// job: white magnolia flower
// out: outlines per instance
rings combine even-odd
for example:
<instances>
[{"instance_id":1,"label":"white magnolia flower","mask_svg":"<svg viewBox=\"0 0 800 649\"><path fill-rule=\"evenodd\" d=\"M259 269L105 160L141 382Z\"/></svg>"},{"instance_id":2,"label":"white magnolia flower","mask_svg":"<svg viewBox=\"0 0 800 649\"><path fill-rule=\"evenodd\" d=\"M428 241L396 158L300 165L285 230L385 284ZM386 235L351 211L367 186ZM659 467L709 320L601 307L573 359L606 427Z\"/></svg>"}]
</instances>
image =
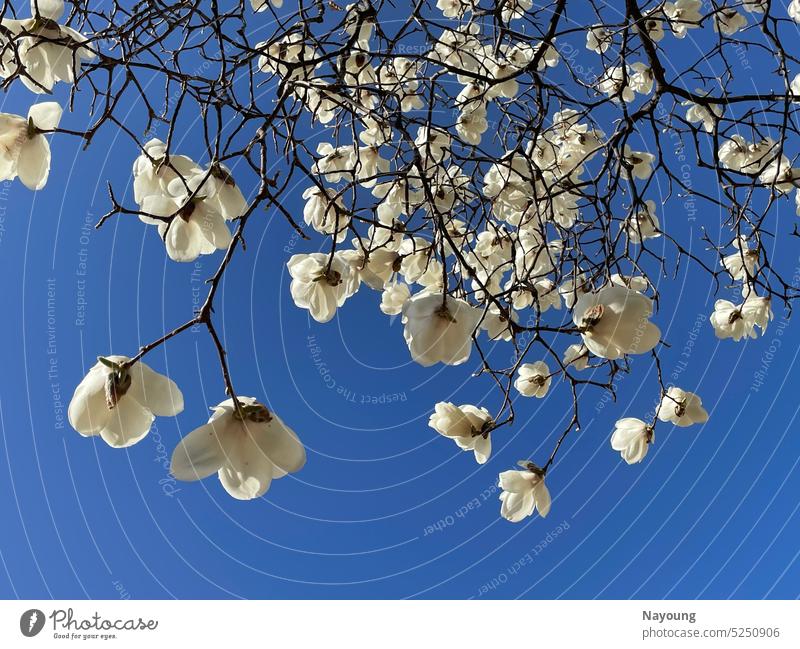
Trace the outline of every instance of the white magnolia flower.
<instances>
[{"instance_id":1,"label":"white magnolia flower","mask_svg":"<svg viewBox=\"0 0 800 649\"><path fill-rule=\"evenodd\" d=\"M657 8L644 14L644 29L654 43L662 40L665 34L664 29L665 16L662 12Z\"/></svg>"},{"instance_id":2,"label":"white magnolia flower","mask_svg":"<svg viewBox=\"0 0 800 649\"><path fill-rule=\"evenodd\" d=\"M337 308L343 305L345 301L357 291L360 281L350 262L338 250L332 258L325 253L299 254L293 255L286 265L292 278L290 289L293 300L298 307L307 309L314 320L321 323L329 322L334 316Z\"/></svg>"},{"instance_id":3,"label":"white magnolia flower","mask_svg":"<svg viewBox=\"0 0 800 649\"><path fill-rule=\"evenodd\" d=\"M410 290L407 284L400 282L396 282L389 285L383 290L381 300L380 309L384 314L391 315L399 315L402 311L403 307L410 297Z\"/></svg>"},{"instance_id":4,"label":"white magnolia flower","mask_svg":"<svg viewBox=\"0 0 800 649\"><path fill-rule=\"evenodd\" d=\"M710 315L710 321L714 328L716 336L721 339L732 338L735 342L745 338L757 338L756 326L761 327L762 333L766 330L768 322L773 318L769 299L750 294L741 305L736 305L727 300L716 300L714 312ZM745 290L750 291L746 286Z\"/></svg>"},{"instance_id":5,"label":"white magnolia flower","mask_svg":"<svg viewBox=\"0 0 800 649\"><path fill-rule=\"evenodd\" d=\"M791 162L787 156L783 155L779 155L773 159L759 176L759 181L764 184L773 187L777 192L786 193L796 188L797 178L800 178L800 169L792 167Z\"/></svg>"},{"instance_id":6,"label":"white magnolia flower","mask_svg":"<svg viewBox=\"0 0 800 649\"><path fill-rule=\"evenodd\" d=\"M664 13L669 20L673 32L677 38L685 38L688 29L695 29L700 27L700 22L702 18L702 4L701 0L678 0L674 3L670 2L666 2L663 9Z\"/></svg>"},{"instance_id":7,"label":"white magnolia flower","mask_svg":"<svg viewBox=\"0 0 800 649\"><path fill-rule=\"evenodd\" d=\"M580 297L584 295L590 287L586 283L586 279L582 273L577 278L564 281L558 288L558 292L568 309L572 309L575 305Z\"/></svg>"},{"instance_id":8,"label":"white magnolia flower","mask_svg":"<svg viewBox=\"0 0 800 649\"><path fill-rule=\"evenodd\" d=\"M585 345L581 344L571 344L565 351L562 361L564 365L573 367L577 370L584 370L588 366L589 360L589 351Z\"/></svg>"},{"instance_id":9,"label":"white magnolia flower","mask_svg":"<svg viewBox=\"0 0 800 649\"><path fill-rule=\"evenodd\" d=\"M224 250L231 244L232 236L224 218L209 199L214 186L205 182L205 174L199 173L187 179L176 178L168 184L165 193L146 196L142 202L142 211L147 214L139 216L141 220L150 224L156 224L160 235L164 242L169 258L179 262L192 262L200 255L211 254L218 250Z\"/></svg>"},{"instance_id":10,"label":"white magnolia flower","mask_svg":"<svg viewBox=\"0 0 800 649\"><path fill-rule=\"evenodd\" d=\"M657 238L661 236L660 225L656 212L655 202L651 200L646 200L644 208L639 207L631 214L626 218L622 225L624 231L631 243L639 244L648 239Z\"/></svg>"},{"instance_id":11,"label":"white magnolia flower","mask_svg":"<svg viewBox=\"0 0 800 649\"><path fill-rule=\"evenodd\" d=\"M617 421L611 440L612 449L620 452L621 456L627 464L633 464L641 462L647 454L649 444L654 443L654 430L638 418L624 418Z\"/></svg>"},{"instance_id":12,"label":"white magnolia flower","mask_svg":"<svg viewBox=\"0 0 800 649\"><path fill-rule=\"evenodd\" d=\"M502 16L503 21L507 23L513 20L524 18L526 11L530 10L533 5L533 0L506 0L503 5Z\"/></svg>"},{"instance_id":13,"label":"white magnolia flower","mask_svg":"<svg viewBox=\"0 0 800 649\"><path fill-rule=\"evenodd\" d=\"M283 0L250 0L251 8L256 12L263 12L269 9L270 5L276 8L281 8L283 5Z\"/></svg>"},{"instance_id":14,"label":"white magnolia flower","mask_svg":"<svg viewBox=\"0 0 800 649\"><path fill-rule=\"evenodd\" d=\"M626 354L643 354L654 348L660 339L660 329L648 320L652 313L652 301L638 292L617 286L608 286L595 293L587 293L579 298L573 311L573 322L580 328L584 343L589 350L598 357L614 360Z\"/></svg>"},{"instance_id":15,"label":"white magnolia flower","mask_svg":"<svg viewBox=\"0 0 800 649\"><path fill-rule=\"evenodd\" d=\"M436 7L440 9L445 17L450 18L460 18L467 12L472 10L473 6L472 0L437 0Z\"/></svg>"},{"instance_id":16,"label":"white magnolia flower","mask_svg":"<svg viewBox=\"0 0 800 649\"><path fill-rule=\"evenodd\" d=\"M522 396L542 398L546 395L549 389L552 377L549 368L545 362L541 361L523 364L519 367L518 376L514 383L514 387L519 391Z\"/></svg>"},{"instance_id":17,"label":"white magnolia flower","mask_svg":"<svg viewBox=\"0 0 800 649\"><path fill-rule=\"evenodd\" d=\"M527 463L528 470L509 470L499 474L499 485L503 491L500 496L501 504L501 516L512 522L521 522L526 516L531 516L536 508L541 517L546 517L550 510L551 504L551 496L545 484L543 473L531 463Z\"/></svg>"},{"instance_id":18,"label":"white magnolia flower","mask_svg":"<svg viewBox=\"0 0 800 649\"><path fill-rule=\"evenodd\" d=\"M406 302L403 309L404 336L414 361L424 366L430 366L438 362L450 365L457 365L468 361L472 347L472 335L481 320L481 311L463 300L435 293L416 294Z\"/></svg>"},{"instance_id":19,"label":"white magnolia flower","mask_svg":"<svg viewBox=\"0 0 800 649\"><path fill-rule=\"evenodd\" d=\"M208 204L226 220L233 220L243 215L247 209L247 202L233 178L229 169L221 163L216 163L211 165L207 182L209 190Z\"/></svg>"},{"instance_id":20,"label":"white magnolia flower","mask_svg":"<svg viewBox=\"0 0 800 649\"><path fill-rule=\"evenodd\" d=\"M261 71L270 74L276 74L292 80L310 80L313 76L313 70L319 63L315 61L317 55L313 47L305 42L303 33L295 31L277 41L256 43L254 49L261 52L258 61L258 66Z\"/></svg>"},{"instance_id":21,"label":"white magnolia flower","mask_svg":"<svg viewBox=\"0 0 800 649\"><path fill-rule=\"evenodd\" d=\"M158 196L168 193L168 187L173 180L181 178L185 180L193 176L202 174L201 168L187 156L179 155L167 155L166 144L157 138L153 138L143 145L143 151L132 164L134 199L141 206L146 198L150 196Z\"/></svg>"},{"instance_id":22,"label":"white magnolia flower","mask_svg":"<svg viewBox=\"0 0 800 649\"><path fill-rule=\"evenodd\" d=\"M490 430L493 422L488 410L471 405L456 406L448 402L438 402L429 420L429 426L442 435L453 439L462 450L473 450L476 461L480 464L484 464L488 459L491 453L491 443Z\"/></svg>"},{"instance_id":23,"label":"white magnolia flower","mask_svg":"<svg viewBox=\"0 0 800 649\"><path fill-rule=\"evenodd\" d=\"M636 178L643 180L647 180L652 174L652 165L655 159L654 155L647 152L634 151L626 143L624 153L624 159L631 167L630 173ZM623 167L624 171L627 173L628 169Z\"/></svg>"},{"instance_id":24,"label":"white magnolia flower","mask_svg":"<svg viewBox=\"0 0 800 649\"><path fill-rule=\"evenodd\" d=\"M734 134L720 146L718 153L720 162L725 166L734 170L740 171L745 167L748 162L749 154L748 144L744 138L738 134Z\"/></svg>"},{"instance_id":25,"label":"white magnolia flower","mask_svg":"<svg viewBox=\"0 0 800 649\"><path fill-rule=\"evenodd\" d=\"M714 14L714 30L730 36L736 33L747 25L747 18L732 8L722 7Z\"/></svg>"},{"instance_id":26,"label":"white magnolia flower","mask_svg":"<svg viewBox=\"0 0 800 649\"><path fill-rule=\"evenodd\" d=\"M695 123L701 123L704 130L709 133L713 132L717 119L722 116L723 111L719 104L715 103L710 103L707 105L701 105L688 100L681 104L687 107L686 116L687 121Z\"/></svg>"},{"instance_id":27,"label":"white magnolia flower","mask_svg":"<svg viewBox=\"0 0 800 649\"><path fill-rule=\"evenodd\" d=\"M379 247L372 249L365 248L368 242L353 238L352 243L355 250L345 252L354 270L360 279L371 288L375 290L383 290L394 276L395 269L399 264L399 256L397 252L387 247Z\"/></svg>"},{"instance_id":28,"label":"white magnolia flower","mask_svg":"<svg viewBox=\"0 0 800 649\"><path fill-rule=\"evenodd\" d=\"M627 276L619 274L612 274L609 279L610 284L618 286L622 286L641 293L647 290L649 286L648 280L642 276Z\"/></svg>"},{"instance_id":29,"label":"white magnolia flower","mask_svg":"<svg viewBox=\"0 0 800 649\"><path fill-rule=\"evenodd\" d=\"M721 264L728 272L734 280L745 280L748 276L753 277L758 262L759 256L758 249L750 248L746 238L741 236L736 238L735 245L738 250L734 253L725 257L721 260Z\"/></svg>"},{"instance_id":30,"label":"white magnolia flower","mask_svg":"<svg viewBox=\"0 0 800 649\"><path fill-rule=\"evenodd\" d=\"M708 419L708 414L702 406L701 400L696 394L685 391L677 387L670 387L664 395L660 403L657 414L658 419L665 422L670 422L680 427L686 427L696 423L705 423Z\"/></svg>"},{"instance_id":31,"label":"white magnolia flower","mask_svg":"<svg viewBox=\"0 0 800 649\"><path fill-rule=\"evenodd\" d=\"M714 310L710 317L710 321L714 328L716 336L721 339L730 338L737 342L744 337L755 337L753 330L744 319L742 313L741 308L726 300L716 300Z\"/></svg>"},{"instance_id":32,"label":"white magnolia flower","mask_svg":"<svg viewBox=\"0 0 800 649\"><path fill-rule=\"evenodd\" d=\"M356 164L356 151L354 146L343 146L335 147L331 144L326 142L320 142L317 147L317 153L321 156L314 164L312 169L314 173L322 177L327 181L335 184L343 179L352 179Z\"/></svg>"},{"instance_id":33,"label":"white magnolia flower","mask_svg":"<svg viewBox=\"0 0 800 649\"><path fill-rule=\"evenodd\" d=\"M787 7L787 11L790 18L796 22L800 24L800 0L792 0Z\"/></svg>"},{"instance_id":34,"label":"white magnolia flower","mask_svg":"<svg viewBox=\"0 0 800 649\"><path fill-rule=\"evenodd\" d=\"M46 184L49 174L51 159L50 145L44 134L57 128L62 114L62 107L53 101L32 105L28 113L27 119L17 115L0 113L0 180L11 180L18 177L25 186L32 190L42 189Z\"/></svg>"},{"instance_id":35,"label":"white magnolia flower","mask_svg":"<svg viewBox=\"0 0 800 649\"><path fill-rule=\"evenodd\" d=\"M127 368L129 357L113 355L100 358L77 387L68 408L68 416L71 426L83 436L100 435L103 440L112 447L127 447L140 441L149 431L155 416L175 416L183 410L183 395L174 382L167 377L157 373L140 360Z\"/></svg>"},{"instance_id":36,"label":"white magnolia flower","mask_svg":"<svg viewBox=\"0 0 800 649\"><path fill-rule=\"evenodd\" d=\"M767 0L743 0L742 4L743 4L745 10L751 13L765 13L768 6ZM791 16L791 9L790 14Z\"/></svg>"},{"instance_id":37,"label":"white magnolia flower","mask_svg":"<svg viewBox=\"0 0 800 649\"><path fill-rule=\"evenodd\" d=\"M336 193L329 190L313 186L306 189L301 197L306 200L303 213L305 223L311 226L316 231L322 234L334 236L337 242L341 242L346 237L351 218L340 196L336 198Z\"/></svg>"},{"instance_id":38,"label":"white magnolia flower","mask_svg":"<svg viewBox=\"0 0 800 649\"><path fill-rule=\"evenodd\" d=\"M753 326L758 326L761 330L762 335L766 331L768 324L773 318L770 300L768 297L760 297L751 292L749 288L745 287L742 292L748 294L742 306L742 312L745 320Z\"/></svg>"},{"instance_id":39,"label":"white magnolia flower","mask_svg":"<svg viewBox=\"0 0 800 649\"><path fill-rule=\"evenodd\" d=\"M93 60L96 55L90 48L82 45L88 40L82 34L57 22L64 13L64 0L30 0L32 18L23 20L4 18L2 24L6 31L0 37L0 77L7 78L17 73L22 83L31 91L39 94L51 92L56 82L74 83L76 75L80 73L82 60Z\"/></svg>"},{"instance_id":40,"label":"white magnolia flower","mask_svg":"<svg viewBox=\"0 0 800 649\"><path fill-rule=\"evenodd\" d=\"M605 52L613 42L613 35L602 25L597 25L590 27L587 31L586 44L586 48L599 54Z\"/></svg>"},{"instance_id":41,"label":"white magnolia flower","mask_svg":"<svg viewBox=\"0 0 800 649\"><path fill-rule=\"evenodd\" d=\"M215 407L208 423L194 430L184 437L173 452L170 471L178 480L191 481L203 479L216 472L225 490L236 499L247 500L260 497L269 489L272 480L300 470L306 462L305 449L295 433L275 414L251 397L238 397L239 409L235 408L232 398L224 401Z\"/></svg>"},{"instance_id":42,"label":"white magnolia flower","mask_svg":"<svg viewBox=\"0 0 800 649\"><path fill-rule=\"evenodd\" d=\"M488 337L492 340L502 340L507 342L512 340L513 336L513 328L507 317L499 310L497 306L492 305L486 313L480 326L487 332ZM510 311L511 321L517 323L518 317L516 313Z\"/></svg>"},{"instance_id":43,"label":"white magnolia flower","mask_svg":"<svg viewBox=\"0 0 800 649\"><path fill-rule=\"evenodd\" d=\"M615 100L621 99L627 103L632 102L635 98L635 93L633 89L630 85L630 75L626 68L619 66L611 66L605 70L603 74L598 78L597 83L598 89L609 97Z\"/></svg>"}]
</instances>

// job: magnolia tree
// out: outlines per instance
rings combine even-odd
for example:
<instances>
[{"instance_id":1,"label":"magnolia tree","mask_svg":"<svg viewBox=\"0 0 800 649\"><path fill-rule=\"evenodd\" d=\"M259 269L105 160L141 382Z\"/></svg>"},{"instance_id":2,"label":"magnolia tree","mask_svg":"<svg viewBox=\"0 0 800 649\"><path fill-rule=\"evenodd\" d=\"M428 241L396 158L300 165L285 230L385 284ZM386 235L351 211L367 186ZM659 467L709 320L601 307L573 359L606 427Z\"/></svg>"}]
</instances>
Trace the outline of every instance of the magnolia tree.
<instances>
[{"instance_id":1,"label":"magnolia tree","mask_svg":"<svg viewBox=\"0 0 800 649\"><path fill-rule=\"evenodd\" d=\"M422 367L478 362L477 380L491 380L498 398L491 404L431 403L430 427L485 463L494 437L514 422L515 410L558 389L572 396L572 412L549 457L527 459L500 475L502 516L513 522L551 509L546 479L564 439L581 425L581 395L590 387L614 393L617 374L631 371L630 357L645 354L658 371L652 393L661 404L642 420L621 413L609 443L629 465L643 461L659 427L697 425L709 418L692 386L671 386L661 378L659 312L680 313L680 305L658 298L678 266L709 278L721 295L708 319L717 337L738 341L764 334L776 302L787 308L799 291L775 269L772 241L782 235L768 217L783 204L800 198L800 170L792 166L800 63L783 44L797 41L800 0L787 5L766 0L626 0L617 3L515 0L362 1L344 7L320 0L73 2L32 0L30 8L3 2L0 70L5 86L21 84L31 93L28 115L0 115L0 175L43 191L51 166L48 136L56 132L82 138L87 147L102 128L128 137L133 176L133 198L121 201L109 184L110 209L97 223L126 218L156 229L169 259L182 264L210 254L219 260L204 302L187 320L130 356L102 355L74 392L69 421L82 436L98 435L114 448L135 444L147 434L155 417L177 416L184 407L179 386L144 363L145 355L191 328L204 328L215 345L226 399L214 407L210 420L185 436L172 456L172 473L180 480L200 480L215 473L232 497L249 500L265 494L273 479L302 469L306 458L299 436L257 398L238 396L214 318L214 299L233 256L248 257L243 242L249 222L266 208L278 211L308 244L308 251L286 259L294 303L324 324L358 291L373 291L376 310L401 316L410 357ZM719 237L705 235L701 253L687 245L680 206L689 196ZM173 146L179 122L187 117L204 148L202 159L192 159ZM91 115L85 131L62 127L62 111L80 109ZM300 184L303 214L288 209L285 195ZM762 60L758 76L742 62L742 52ZM159 123L168 132L163 141L146 134ZM496 344L508 347L502 363L490 351ZM686 169L709 178L704 191ZM144 128L129 125L132 105Z\"/></svg>"}]
</instances>

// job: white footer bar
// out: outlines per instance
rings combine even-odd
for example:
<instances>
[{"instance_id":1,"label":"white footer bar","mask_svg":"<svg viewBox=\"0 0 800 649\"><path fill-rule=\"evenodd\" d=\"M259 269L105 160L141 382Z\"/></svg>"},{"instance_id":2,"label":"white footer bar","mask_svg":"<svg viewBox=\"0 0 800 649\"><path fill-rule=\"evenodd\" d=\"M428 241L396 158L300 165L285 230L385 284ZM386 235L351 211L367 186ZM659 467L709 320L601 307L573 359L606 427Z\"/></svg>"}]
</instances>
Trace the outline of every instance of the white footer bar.
<instances>
[{"instance_id":1,"label":"white footer bar","mask_svg":"<svg viewBox=\"0 0 800 649\"><path fill-rule=\"evenodd\" d=\"M207 647L219 642L266 647L340 647L386 649L468 648L494 649L505 642L532 649L556 643L583 643L595 647L757 647L763 649L800 646L800 603L781 601L325 601L8 601L0 602L0 648L102 645L120 648Z\"/></svg>"}]
</instances>

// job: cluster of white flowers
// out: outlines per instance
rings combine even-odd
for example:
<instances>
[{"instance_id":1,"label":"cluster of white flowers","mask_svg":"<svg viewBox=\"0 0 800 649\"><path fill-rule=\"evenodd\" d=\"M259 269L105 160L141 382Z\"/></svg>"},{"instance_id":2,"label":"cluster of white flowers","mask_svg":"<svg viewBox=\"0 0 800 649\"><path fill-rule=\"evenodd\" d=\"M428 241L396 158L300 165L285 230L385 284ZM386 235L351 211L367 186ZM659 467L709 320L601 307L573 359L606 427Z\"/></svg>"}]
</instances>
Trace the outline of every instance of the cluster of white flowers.
<instances>
[{"instance_id":1,"label":"cluster of white flowers","mask_svg":"<svg viewBox=\"0 0 800 649\"><path fill-rule=\"evenodd\" d=\"M27 88L36 93L51 93L56 82L73 83L81 68L81 60L93 60L96 56L89 48L81 46L88 40L77 31L58 23L65 9L63 0L30 0L32 18L20 20L6 18L2 20L3 33L0 37L0 47L2 51L0 58L0 77L8 78L16 74Z\"/></svg>"},{"instance_id":2,"label":"cluster of white flowers","mask_svg":"<svg viewBox=\"0 0 800 649\"><path fill-rule=\"evenodd\" d=\"M267 491L272 480L300 470L306 461L305 449L294 432L275 414L252 397L237 397L238 406L230 398L216 406L209 421L184 437L173 452L170 472L178 479L190 481L202 479L216 472L225 490L234 498L245 500L259 497ZM69 423L83 436L99 436L112 447L125 448L142 440L150 430L155 416L176 416L184 410L183 394L172 380L154 371L139 359L134 362L126 356L101 356L76 389L68 408Z\"/></svg>"},{"instance_id":3,"label":"cluster of white flowers","mask_svg":"<svg viewBox=\"0 0 800 649\"><path fill-rule=\"evenodd\" d=\"M617 421L611 440L612 449L619 452L624 461L628 464L633 464L641 462L647 454L649 448L655 441L654 426L636 418L624 418ZM702 405L701 399L695 394L673 386L665 391L659 404L656 416L660 421L671 423L681 428L708 421L708 414Z\"/></svg>"},{"instance_id":4,"label":"cluster of white flowers","mask_svg":"<svg viewBox=\"0 0 800 649\"><path fill-rule=\"evenodd\" d=\"M82 60L92 60L96 56L89 48L80 46L88 40L81 34L57 22L64 13L64 0L30 0L32 18L22 20L3 18L0 36L0 78L7 79L16 75L28 89L37 94L50 93L57 81L73 83L80 70ZM0 180L12 180L18 177L25 186L32 190L40 190L46 185L51 165L50 145L44 135L58 129L62 114L62 107L54 101L32 105L26 117L0 112Z\"/></svg>"},{"instance_id":5,"label":"cluster of white flowers","mask_svg":"<svg viewBox=\"0 0 800 649\"><path fill-rule=\"evenodd\" d=\"M617 371L630 355L650 353L660 343L661 331L653 321L656 291L635 257L656 239L667 241L668 215L644 195L656 171L667 165L663 156L633 148L634 124L606 136L587 107L560 99L537 105L530 115L515 117L516 134L495 139L494 114L511 115L523 102L531 76L542 79L564 61L553 36L504 39L486 29L489 15L511 33L533 9L533 0L505 0L491 12L475 0L436 0L449 27L427 32L423 55L387 55L374 11L359 3L339 9L348 45L332 55L310 29L289 29L250 48L259 82L275 82L285 97L306 110L305 122L325 130L304 170L312 184L302 193L304 225L329 240L330 252L295 253L287 262L292 301L318 323L328 322L363 285L376 292L380 311L400 318L411 359L422 366L466 364L479 344L484 367L482 340L514 343L515 359L509 368L491 374L507 381L504 407L523 398L545 399L574 373L605 365ZM183 263L236 246L230 223L244 224L250 205L227 167L234 155L200 164L185 155L172 154L160 139L146 141L133 164L133 188L140 221L155 226L170 259ZM307 458L297 435L276 415L252 397L236 397L216 405L208 422L185 436L173 453L171 471L180 480L200 480L216 472L225 489L237 499L263 496L273 480L301 469ZM647 10L635 28L645 47L629 47L627 29L598 24L585 28L585 47L604 61L594 83L582 83L594 104L621 111L628 119L637 104L654 104L666 86L648 46L711 25L719 42L748 27L748 14L764 14L770 5L762 0L707 7L699 0L678 0ZM128 447L145 437L156 416L173 417L183 411L183 396L174 382L150 369L142 359L138 357L102 356L77 388L69 407L69 421L82 436L98 435L113 447ZM0 78L16 78L35 94L50 93L58 82L73 84L96 54L87 37L58 22L64 14L64 0L31 0L31 18L2 20ZM754 128L753 142L722 128L735 107L705 89L681 93L683 116L696 137L711 133L722 172L746 176L774 197L789 199L793 190L800 215L800 174L781 143ZM768 267L758 232L739 233L722 249L720 262L742 301L717 300L710 321L717 336L737 341L763 334L773 314L758 274ZM31 190L44 188L51 168L48 135L58 131L63 109L56 101L33 104L27 116L0 114L0 180L18 179ZM658 421L684 427L709 419L697 395L673 386L663 388L651 422L626 417L617 421L610 444L629 465L644 460ZM428 425L484 464L491 458L492 432L505 422L483 406L438 402ZM513 522L550 511L551 497L544 480L556 454L541 467L525 459L520 470L500 472L501 516ZM625 263L594 264L580 236L602 220L601 246L626 248ZM597 216L587 209L597 166L627 187L596 203ZM544 330L564 333L545 361L527 355ZM254 13L276 12L284 0L249 0ZM369 196L376 202L368 217L347 202ZM440 77L453 90L446 101L431 92ZM547 328L543 314L560 311L561 327ZM800 73L785 101L800 101ZM800 23L800 0L790 1L788 15ZM521 353L518 334L533 332L532 344ZM504 143L492 154L488 141ZM624 194L621 206L610 200Z\"/></svg>"},{"instance_id":6,"label":"cluster of white flowers","mask_svg":"<svg viewBox=\"0 0 800 649\"><path fill-rule=\"evenodd\" d=\"M134 196L141 209L140 220L145 223L156 226L170 258L180 262L194 261L199 255L212 253L220 249L226 249L231 243L231 234L226 222L240 217L246 209L247 202L225 166L215 162L205 170L186 156L168 154L165 144L157 139L150 139L133 165Z\"/></svg>"}]
</instances>

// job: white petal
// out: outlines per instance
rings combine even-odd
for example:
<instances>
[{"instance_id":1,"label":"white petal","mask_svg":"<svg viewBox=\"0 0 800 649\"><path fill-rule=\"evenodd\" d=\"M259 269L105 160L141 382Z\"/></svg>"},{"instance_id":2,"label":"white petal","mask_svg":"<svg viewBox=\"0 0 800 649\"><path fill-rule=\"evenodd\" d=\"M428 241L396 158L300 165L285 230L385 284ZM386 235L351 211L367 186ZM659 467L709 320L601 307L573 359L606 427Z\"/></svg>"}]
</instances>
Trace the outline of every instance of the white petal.
<instances>
[{"instance_id":1,"label":"white petal","mask_svg":"<svg viewBox=\"0 0 800 649\"><path fill-rule=\"evenodd\" d=\"M179 480L190 481L202 479L211 475L219 470L225 461L225 454L218 438L214 423L208 423L196 429L183 438L173 452L170 469L171 474Z\"/></svg>"},{"instance_id":2,"label":"white petal","mask_svg":"<svg viewBox=\"0 0 800 649\"><path fill-rule=\"evenodd\" d=\"M182 217L175 217L170 223L166 233L165 244L169 257L175 261L182 262L189 262L193 261L203 252L205 240L199 228L191 222L187 223Z\"/></svg>"},{"instance_id":3,"label":"white petal","mask_svg":"<svg viewBox=\"0 0 800 649\"><path fill-rule=\"evenodd\" d=\"M105 391L106 373L96 367L91 370L76 388L68 409L68 418L71 426L82 435L87 436L96 435L106 426L110 413L106 404Z\"/></svg>"},{"instance_id":4,"label":"white petal","mask_svg":"<svg viewBox=\"0 0 800 649\"><path fill-rule=\"evenodd\" d=\"M491 452L491 437L490 435L485 438L482 436L476 437L474 445L474 453L476 461L480 464L486 463L490 456Z\"/></svg>"},{"instance_id":5,"label":"white petal","mask_svg":"<svg viewBox=\"0 0 800 649\"><path fill-rule=\"evenodd\" d=\"M25 186L32 190L38 190L44 187L48 179L51 157L49 143L40 135L36 135L23 144L20 150L17 168L18 176Z\"/></svg>"},{"instance_id":6,"label":"white petal","mask_svg":"<svg viewBox=\"0 0 800 649\"><path fill-rule=\"evenodd\" d=\"M233 497L240 500L248 500L262 496L269 488L272 480L274 468L272 463L254 441L252 434L258 434L257 430L258 424L248 423L251 432L244 432L235 436L227 436L223 442L225 446L226 459L218 474L220 481L227 492Z\"/></svg>"},{"instance_id":7,"label":"white petal","mask_svg":"<svg viewBox=\"0 0 800 649\"><path fill-rule=\"evenodd\" d=\"M100 433L104 441L113 447L120 448L131 446L141 440L149 431L154 419L153 414L133 398L125 394L119 401L115 407L110 411L110 415L105 427Z\"/></svg>"},{"instance_id":8,"label":"white petal","mask_svg":"<svg viewBox=\"0 0 800 649\"><path fill-rule=\"evenodd\" d=\"M56 102L43 102L32 105L27 115L32 119L35 126L40 129L45 130L53 130L58 127L63 111L62 107Z\"/></svg>"},{"instance_id":9,"label":"white petal","mask_svg":"<svg viewBox=\"0 0 800 649\"><path fill-rule=\"evenodd\" d=\"M55 21L59 20L62 16L64 12L64 4L63 0L31 0L31 12L32 16L36 16L38 7L38 15L42 17Z\"/></svg>"},{"instance_id":10,"label":"white petal","mask_svg":"<svg viewBox=\"0 0 800 649\"><path fill-rule=\"evenodd\" d=\"M500 498L502 503L501 508L501 516L512 522L519 522L532 513L534 506L534 498L532 490L528 490L522 493L513 493L505 492L501 494Z\"/></svg>"},{"instance_id":11,"label":"white petal","mask_svg":"<svg viewBox=\"0 0 800 649\"><path fill-rule=\"evenodd\" d=\"M543 480L534 487L533 494L535 501L536 507L541 517L546 517L550 510L551 506L551 498L550 493Z\"/></svg>"},{"instance_id":12,"label":"white petal","mask_svg":"<svg viewBox=\"0 0 800 649\"><path fill-rule=\"evenodd\" d=\"M303 467L306 461L306 452L297 435L275 414L271 413L272 419L267 423L263 433L259 434L256 440L259 446L272 463L287 473L294 473Z\"/></svg>"},{"instance_id":13,"label":"white petal","mask_svg":"<svg viewBox=\"0 0 800 649\"><path fill-rule=\"evenodd\" d=\"M169 378L154 371L144 363L140 361L132 366L129 370L132 380L127 396L131 396L157 416L174 416L183 411L184 405L183 395L177 385Z\"/></svg>"}]
</instances>

